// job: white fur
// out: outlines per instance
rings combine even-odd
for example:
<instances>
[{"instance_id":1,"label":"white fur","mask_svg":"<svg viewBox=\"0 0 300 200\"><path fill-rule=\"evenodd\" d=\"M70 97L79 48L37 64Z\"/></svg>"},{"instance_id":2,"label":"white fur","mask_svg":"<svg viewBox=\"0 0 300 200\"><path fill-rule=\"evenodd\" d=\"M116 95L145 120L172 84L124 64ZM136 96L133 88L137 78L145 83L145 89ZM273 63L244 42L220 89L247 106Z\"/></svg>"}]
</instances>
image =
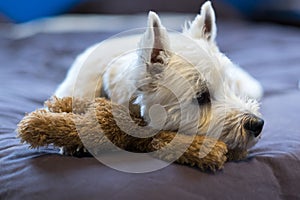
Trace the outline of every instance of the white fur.
<instances>
[{"instance_id":1,"label":"white fur","mask_svg":"<svg viewBox=\"0 0 300 200\"><path fill-rule=\"evenodd\" d=\"M75 84L77 81L76 91L81 93L76 95L84 97L91 93L91 89L94 91L98 81L103 74L107 65L115 58L119 56L132 46L132 44L138 44L141 36L139 35L134 35L121 38L112 39L107 42L101 42L101 48L97 48L97 44L93 45L76 58L65 79L60 85L55 92L55 95L59 97L72 96L73 94ZM224 55L220 54L221 62L231 84L235 89L236 93L240 95L259 100L263 96L263 91L262 87L258 81L254 79L251 75L238 66L233 63ZM187 56L189 57L189 62L196 63L200 60L196 54L195 57L189 56L190 48L185 43L180 40L183 38L176 33L170 33L169 35L171 43L171 49L175 52L180 52ZM184 34L193 38L194 38L196 43L199 43L199 46L203 45L201 38L196 33L196 23L203 23L202 15L198 15L191 24L189 29L186 25L183 31ZM122 72L124 68L119 62L111 66L111 68L115 68L116 73ZM132 54L121 59L122 61L127 60L127 62L136 59L136 55ZM89 57L92 52L94 56L90 57L85 65L87 70L81 70L84 61ZM201 10L209 10L213 12L209 2L203 5L206 9ZM216 45L212 45L208 48L215 49L219 53ZM212 38L216 38L216 26L214 29ZM100 95L99 93L95 93L96 97ZM102 58L103 53L102 51L106 52ZM151 15L155 15L153 11ZM99 91L99 87L95 89ZM80 77L78 75L80 70Z\"/></svg>"}]
</instances>

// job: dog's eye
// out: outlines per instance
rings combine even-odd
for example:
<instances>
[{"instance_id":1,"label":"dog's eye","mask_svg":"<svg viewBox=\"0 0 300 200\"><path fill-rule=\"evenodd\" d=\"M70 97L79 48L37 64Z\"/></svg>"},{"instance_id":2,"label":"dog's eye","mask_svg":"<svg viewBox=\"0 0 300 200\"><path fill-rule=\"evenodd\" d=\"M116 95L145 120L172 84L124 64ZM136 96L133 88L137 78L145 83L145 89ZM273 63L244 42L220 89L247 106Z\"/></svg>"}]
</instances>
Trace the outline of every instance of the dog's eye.
<instances>
[{"instance_id":1,"label":"dog's eye","mask_svg":"<svg viewBox=\"0 0 300 200\"><path fill-rule=\"evenodd\" d=\"M210 101L210 93L207 91L202 93L197 93L196 96L197 101L199 105L203 105L209 103Z\"/></svg>"}]
</instances>

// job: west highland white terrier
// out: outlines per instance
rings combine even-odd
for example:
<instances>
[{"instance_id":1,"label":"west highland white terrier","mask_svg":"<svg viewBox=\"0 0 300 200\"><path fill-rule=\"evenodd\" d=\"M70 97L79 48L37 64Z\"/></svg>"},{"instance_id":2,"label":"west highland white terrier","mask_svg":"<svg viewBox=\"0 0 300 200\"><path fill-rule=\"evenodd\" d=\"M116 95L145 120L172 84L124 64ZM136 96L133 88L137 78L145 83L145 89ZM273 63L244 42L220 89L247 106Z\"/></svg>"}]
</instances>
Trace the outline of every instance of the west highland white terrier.
<instances>
[{"instance_id":1,"label":"west highland white terrier","mask_svg":"<svg viewBox=\"0 0 300 200\"><path fill-rule=\"evenodd\" d=\"M254 145L260 137L264 123L259 112L259 105L257 101L262 97L263 91L260 83L242 69L230 61L219 49L215 41L217 31L214 11L209 0L201 8L201 13L191 22L186 22L182 33L170 33L162 24L156 13L149 11L148 20L148 26L143 34L112 39L91 47L78 57L69 71L65 79L55 92L58 97L72 96L87 97L106 97L117 103L127 106L134 104L138 105L140 114L151 127L160 130L180 130L186 134L202 134L217 138L227 144L229 149L248 149ZM133 44L137 45L135 51L125 52L125 47ZM196 124L196 129L190 128Z\"/></svg>"}]
</instances>

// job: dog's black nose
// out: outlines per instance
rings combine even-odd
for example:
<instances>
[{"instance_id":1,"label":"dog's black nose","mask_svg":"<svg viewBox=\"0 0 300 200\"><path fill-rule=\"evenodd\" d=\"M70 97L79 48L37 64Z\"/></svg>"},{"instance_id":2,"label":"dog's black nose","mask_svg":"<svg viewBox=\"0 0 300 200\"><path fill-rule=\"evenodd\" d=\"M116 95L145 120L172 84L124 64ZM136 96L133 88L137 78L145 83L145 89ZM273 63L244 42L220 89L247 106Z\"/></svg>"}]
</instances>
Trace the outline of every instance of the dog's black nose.
<instances>
[{"instance_id":1,"label":"dog's black nose","mask_svg":"<svg viewBox=\"0 0 300 200\"><path fill-rule=\"evenodd\" d=\"M264 120L260 118L253 115L253 116L250 117L245 121L244 126L245 130L249 133L254 135L256 138L261 132L264 124Z\"/></svg>"}]
</instances>

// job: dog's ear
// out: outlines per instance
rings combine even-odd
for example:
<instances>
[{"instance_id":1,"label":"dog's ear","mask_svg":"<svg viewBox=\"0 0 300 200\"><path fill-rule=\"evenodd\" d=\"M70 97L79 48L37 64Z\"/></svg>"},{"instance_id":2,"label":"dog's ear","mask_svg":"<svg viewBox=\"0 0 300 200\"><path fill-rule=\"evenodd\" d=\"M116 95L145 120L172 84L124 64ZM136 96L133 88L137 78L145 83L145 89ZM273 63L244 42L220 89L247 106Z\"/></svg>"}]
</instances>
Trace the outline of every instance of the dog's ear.
<instances>
[{"instance_id":1,"label":"dog's ear","mask_svg":"<svg viewBox=\"0 0 300 200\"><path fill-rule=\"evenodd\" d=\"M139 45L140 58L142 62L147 64L147 70L151 72L152 70L156 71L159 69L154 69L156 65L155 64L159 64L164 65L166 64L169 56L170 56L169 49L170 44L168 35L167 30L163 26L157 14L151 11L150 10L148 17L148 25L147 29L142 38Z\"/></svg>"},{"instance_id":2,"label":"dog's ear","mask_svg":"<svg viewBox=\"0 0 300 200\"><path fill-rule=\"evenodd\" d=\"M185 30L191 37L201 39L199 38L204 38L208 40L209 41L214 41L216 36L217 29L215 19L215 13L210 1L208 1L202 5L200 15L197 15L193 22L191 23L190 24L190 28L186 28L186 30Z\"/></svg>"}]
</instances>

